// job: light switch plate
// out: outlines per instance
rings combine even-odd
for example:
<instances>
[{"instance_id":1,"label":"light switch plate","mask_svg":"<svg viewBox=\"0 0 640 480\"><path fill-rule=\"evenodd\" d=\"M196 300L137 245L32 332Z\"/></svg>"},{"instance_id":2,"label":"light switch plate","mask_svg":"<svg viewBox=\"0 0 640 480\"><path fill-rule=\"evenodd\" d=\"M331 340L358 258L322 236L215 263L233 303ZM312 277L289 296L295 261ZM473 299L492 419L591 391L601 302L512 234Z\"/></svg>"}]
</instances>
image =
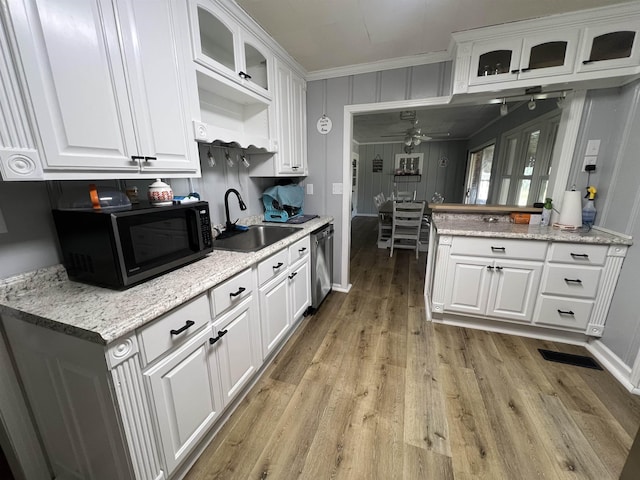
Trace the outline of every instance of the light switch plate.
<instances>
[{"instance_id":1,"label":"light switch plate","mask_svg":"<svg viewBox=\"0 0 640 480\"><path fill-rule=\"evenodd\" d=\"M588 140L586 149L585 154L587 156L597 156L599 152L600 143L600 139L590 139L592 140Z\"/></svg>"},{"instance_id":2,"label":"light switch plate","mask_svg":"<svg viewBox=\"0 0 640 480\"><path fill-rule=\"evenodd\" d=\"M333 183L332 186L332 192L334 195L338 195L343 194L343 184L341 183Z\"/></svg>"},{"instance_id":3,"label":"light switch plate","mask_svg":"<svg viewBox=\"0 0 640 480\"><path fill-rule=\"evenodd\" d=\"M307 185L306 183L306 193L309 195L313 195L313 184L308 183Z\"/></svg>"}]
</instances>

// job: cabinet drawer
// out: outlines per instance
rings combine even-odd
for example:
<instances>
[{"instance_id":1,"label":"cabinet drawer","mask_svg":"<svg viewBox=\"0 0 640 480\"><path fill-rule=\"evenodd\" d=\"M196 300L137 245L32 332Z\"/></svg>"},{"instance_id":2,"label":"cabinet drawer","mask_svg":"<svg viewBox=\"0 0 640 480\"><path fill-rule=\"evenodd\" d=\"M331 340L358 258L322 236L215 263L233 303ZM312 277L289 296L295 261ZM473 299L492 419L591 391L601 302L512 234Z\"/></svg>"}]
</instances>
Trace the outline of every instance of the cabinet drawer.
<instances>
[{"instance_id":1,"label":"cabinet drawer","mask_svg":"<svg viewBox=\"0 0 640 480\"><path fill-rule=\"evenodd\" d=\"M595 298L601 271L601 267L585 267L569 265L558 265L548 264L545 270L545 277L543 281L542 293L563 296L573 296L585 298Z\"/></svg>"},{"instance_id":2,"label":"cabinet drawer","mask_svg":"<svg viewBox=\"0 0 640 480\"><path fill-rule=\"evenodd\" d=\"M549 260L553 262L560 262L581 265L604 265L607 256L608 246L604 245L577 244L567 243L553 243L550 248Z\"/></svg>"},{"instance_id":3,"label":"cabinet drawer","mask_svg":"<svg viewBox=\"0 0 640 480\"><path fill-rule=\"evenodd\" d=\"M535 319L536 324L575 330L582 331L586 329L590 316L593 305L593 301L576 299L549 297L542 295L539 299L539 305Z\"/></svg>"},{"instance_id":4,"label":"cabinet drawer","mask_svg":"<svg viewBox=\"0 0 640 480\"><path fill-rule=\"evenodd\" d=\"M289 254L290 264L294 263L299 259L304 257L308 255L310 251L310 240L309 236L308 236L299 240L289 247Z\"/></svg>"},{"instance_id":5,"label":"cabinet drawer","mask_svg":"<svg viewBox=\"0 0 640 480\"><path fill-rule=\"evenodd\" d=\"M520 240L496 238L463 237L456 236L452 239L451 254L480 256L491 258L510 258L530 260L542 260L545 258L547 249L547 241Z\"/></svg>"},{"instance_id":6,"label":"cabinet drawer","mask_svg":"<svg viewBox=\"0 0 640 480\"><path fill-rule=\"evenodd\" d=\"M203 294L195 299L173 310L139 330L138 335L144 353L145 363L150 363L164 353L181 344L200 330L203 326L208 324L210 320L210 308L207 296Z\"/></svg>"},{"instance_id":7,"label":"cabinet drawer","mask_svg":"<svg viewBox=\"0 0 640 480\"><path fill-rule=\"evenodd\" d=\"M258 273L259 285L262 285L287 269L289 264L288 259L288 248L278 252L258 264Z\"/></svg>"},{"instance_id":8,"label":"cabinet drawer","mask_svg":"<svg viewBox=\"0 0 640 480\"><path fill-rule=\"evenodd\" d=\"M253 285L251 269L247 269L221 284L213 288L212 294L214 307L215 315L219 315L229 308L238 304L245 298L251 294Z\"/></svg>"}]
</instances>

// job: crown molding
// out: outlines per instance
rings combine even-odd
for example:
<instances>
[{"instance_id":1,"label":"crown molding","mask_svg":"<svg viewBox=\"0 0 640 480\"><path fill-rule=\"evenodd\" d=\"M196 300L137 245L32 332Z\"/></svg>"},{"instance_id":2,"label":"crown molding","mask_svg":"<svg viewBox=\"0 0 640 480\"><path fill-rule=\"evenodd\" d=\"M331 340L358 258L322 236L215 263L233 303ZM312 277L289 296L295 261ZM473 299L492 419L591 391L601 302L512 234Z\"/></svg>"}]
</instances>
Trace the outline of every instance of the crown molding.
<instances>
[{"instance_id":1,"label":"crown molding","mask_svg":"<svg viewBox=\"0 0 640 480\"><path fill-rule=\"evenodd\" d=\"M449 61L453 58L450 50L417 55L401 57L359 64L312 71L307 73L306 80L311 81L375 72L441 62Z\"/></svg>"}]
</instances>

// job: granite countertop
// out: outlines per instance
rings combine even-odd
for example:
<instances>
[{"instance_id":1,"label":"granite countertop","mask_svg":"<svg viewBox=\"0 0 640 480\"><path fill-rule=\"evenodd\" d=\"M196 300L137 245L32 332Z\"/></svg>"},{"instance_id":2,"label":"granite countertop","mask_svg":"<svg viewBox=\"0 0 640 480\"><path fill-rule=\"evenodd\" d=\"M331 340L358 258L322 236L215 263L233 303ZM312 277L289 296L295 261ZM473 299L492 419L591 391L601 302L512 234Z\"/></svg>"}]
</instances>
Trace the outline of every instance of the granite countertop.
<instances>
[{"instance_id":1,"label":"granite countertop","mask_svg":"<svg viewBox=\"0 0 640 480\"><path fill-rule=\"evenodd\" d=\"M509 223L509 216L493 217L497 220L493 223L484 220L483 216L459 214L434 214L432 218L438 234L443 235L523 239L564 242L615 245L632 245L632 238L624 235L606 232L595 227L589 231L578 230L574 231L563 230L550 226L546 226Z\"/></svg>"},{"instance_id":2,"label":"granite countertop","mask_svg":"<svg viewBox=\"0 0 640 480\"><path fill-rule=\"evenodd\" d=\"M113 290L69 281L63 266L59 265L20 275L0 281L0 314L6 313L31 323L101 344L108 344L226 280L309 234L315 230L333 221L332 217L322 216L299 225L283 224L279 225L301 227L299 231L276 243L258 251L249 253L215 250L202 259L123 291ZM254 217L238 223L276 225L280 224L260 222Z\"/></svg>"}]
</instances>

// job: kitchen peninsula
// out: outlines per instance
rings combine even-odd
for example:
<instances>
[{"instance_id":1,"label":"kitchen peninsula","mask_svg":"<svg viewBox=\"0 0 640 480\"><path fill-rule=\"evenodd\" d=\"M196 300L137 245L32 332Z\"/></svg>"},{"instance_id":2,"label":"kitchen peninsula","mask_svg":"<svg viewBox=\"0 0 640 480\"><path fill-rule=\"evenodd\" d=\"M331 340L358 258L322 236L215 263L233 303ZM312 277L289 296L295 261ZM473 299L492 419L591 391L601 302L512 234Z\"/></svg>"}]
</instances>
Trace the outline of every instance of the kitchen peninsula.
<instances>
[{"instance_id":1,"label":"kitchen peninsula","mask_svg":"<svg viewBox=\"0 0 640 480\"><path fill-rule=\"evenodd\" d=\"M425 298L429 320L451 324L583 344L591 337L602 337L608 310L623 260L632 241L629 237L600 229L568 231L546 226L510 223L509 213L524 210L511 207L434 205L429 251L436 253L428 258L425 286Z\"/></svg>"},{"instance_id":2,"label":"kitchen peninsula","mask_svg":"<svg viewBox=\"0 0 640 480\"><path fill-rule=\"evenodd\" d=\"M60 265L0 281L0 309L3 325L45 446L56 471L65 473L69 478L116 479L166 479L179 477L186 471L294 330L310 301L310 233L334 220L325 216L303 223L297 232L259 251L248 253L215 250L205 258L124 291L116 291L68 281L64 268ZM262 224L259 216L243 221L247 224Z\"/></svg>"}]
</instances>

